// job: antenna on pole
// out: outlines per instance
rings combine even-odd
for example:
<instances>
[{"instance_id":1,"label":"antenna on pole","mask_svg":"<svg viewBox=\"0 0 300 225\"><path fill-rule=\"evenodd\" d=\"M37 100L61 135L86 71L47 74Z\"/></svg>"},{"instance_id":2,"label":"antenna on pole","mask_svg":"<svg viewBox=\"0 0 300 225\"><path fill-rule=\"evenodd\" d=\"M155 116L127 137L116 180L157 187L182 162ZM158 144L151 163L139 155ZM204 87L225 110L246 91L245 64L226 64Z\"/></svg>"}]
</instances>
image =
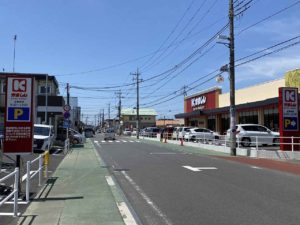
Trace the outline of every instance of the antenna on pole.
<instances>
[{"instance_id":1,"label":"antenna on pole","mask_svg":"<svg viewBox=\"0 0 300 225\"><path fill-rule=\"evenodd\" d=\"M15 54L16 56L15 52L16 46L17 35L14 35L14 47L13 60L13 72L15 72Z\"/></svg>"}]
</instances>

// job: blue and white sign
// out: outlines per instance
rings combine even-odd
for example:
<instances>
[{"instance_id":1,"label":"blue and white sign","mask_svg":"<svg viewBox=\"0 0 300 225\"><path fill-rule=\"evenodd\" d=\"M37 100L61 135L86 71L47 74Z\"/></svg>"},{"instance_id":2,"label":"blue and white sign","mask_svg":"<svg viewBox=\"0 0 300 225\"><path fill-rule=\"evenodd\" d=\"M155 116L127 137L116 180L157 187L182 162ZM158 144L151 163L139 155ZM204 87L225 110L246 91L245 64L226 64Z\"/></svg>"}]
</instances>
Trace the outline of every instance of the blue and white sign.
<instances>
[{"instance_id":1,"label":"blue and white sign","mask_svg":"<svg viewBox=\"0 0 300 225\"><path fill-rule=\"evenodd\" d=\"M70 128L71 126L71 121L69 120L64 120L63 123L63 128Z\"/></svg>"}]
</instances>

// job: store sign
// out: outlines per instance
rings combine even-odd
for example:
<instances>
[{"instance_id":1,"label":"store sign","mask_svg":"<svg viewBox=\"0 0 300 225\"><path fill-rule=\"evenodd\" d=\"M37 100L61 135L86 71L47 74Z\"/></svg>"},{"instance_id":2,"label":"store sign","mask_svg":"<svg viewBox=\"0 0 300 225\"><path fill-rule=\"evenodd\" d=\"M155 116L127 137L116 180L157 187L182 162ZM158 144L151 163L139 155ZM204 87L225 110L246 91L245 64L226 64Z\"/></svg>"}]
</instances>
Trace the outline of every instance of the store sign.
<instances>
[{"instance_id":1,"label":"store sign","mask_svg":"<svg viewBox=\"0 0 300 225\"><path fill-rule=\"evenodd\" d=\"M283 129L286 131L298 131L298 122L299 124L298 115L298 89L296 88L284 88L282 92L282 101Z\"/></svg>"},{"instance_id":2,"label":"store sign","mask_svg":"<svg viewBox=\"0 0 300 225\"><path fill-rule=\"evenodd\" d=\"M202 106L206 103L206 96L203 95L195 98L193 98L191 100L191 104L192 108Z\"/></svg>"},{"instance_id":3,"label":"store sign","mask_svg":"<svg viewBox=\"0 0 300 225\"><path fill-rule=\"evenodd\" d=\"M193 107L201 105L204 105L206 102L206 96L199 96L201 97L194 98L193 97L191 101L192 107Z\"/></svg>"},{"instance_id":4,"label":"store sign","mask_svg":"<svg viewBox=\"0 0 300 225\"><path fill-rule=\"evenodd\" d=\"M26 153L32 153L32 147L33 126L32 115L32 100L33 81L31 77L20 77L13 76L7 77L6 106L5 116L4 143L4 153L13 153L17 154Z\"/></svg>"}]
</instances>

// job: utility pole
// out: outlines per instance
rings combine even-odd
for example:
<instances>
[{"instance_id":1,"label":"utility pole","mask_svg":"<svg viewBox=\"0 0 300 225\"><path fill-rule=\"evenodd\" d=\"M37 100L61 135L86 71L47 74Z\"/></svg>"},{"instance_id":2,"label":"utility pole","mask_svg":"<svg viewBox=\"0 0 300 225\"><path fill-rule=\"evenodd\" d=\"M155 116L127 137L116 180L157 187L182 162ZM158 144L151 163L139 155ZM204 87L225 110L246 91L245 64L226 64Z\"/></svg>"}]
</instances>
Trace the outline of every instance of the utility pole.
<instances>
[{"instance_id":1,"label":"utility pole","mask_svg":"<svg viewBox=\"0 0 300 225\"><path fill-rule=\"evenodd\" d=\"M110 102L108 105L108 124L110 128Z\"/></svg>"},{"instance_id":2,"label":"utility pole","mask_svg":"<svg viewBox=\"0 0 300 225\"><path fill-rule=\"evenodd\" d=\"M229 16L230 34L229 39L230 59L229 67L230 77L230 142L231 144L230 149L231 155L235 156L236 154L236 120L235 116L236 112L235 105L235 66L234 59L235 61L234 32L234 9L233 0L229 0Z\"/></svg>"},{"instance_id":3,"label":"utility pole","mask_svg":"<svg viewBox=\"0 0 300 225\"><path fill-rule=\"evenodd\" d=\"M70 96L69 89L69 83L67 83L67 105L69 105L69 100ZM69 118L67 119L68 125L66 131L66 139L69 139Z\"/></svg>"},{"instance_id":4,"label":"utility pole","mask_svg":"<svg viewBox=\"0 0 300 225\"><path fill-rule=\"evenodd\" d=\"M16 50L15 52L16 48L17 35L14 35L14 45L13 60L13 72L15 72L15 60L16 52L15 54Z\"/></svg>"},{"instance_id":5,"label":"utility pole","mask_svg":"<svg viewBox=\"0 0 300 225\"><path fill-rule=\"evenodd\" d=\"M140 125L139 109L139 84L142 80L139 78L140 74L138 69L137 67L137 72L135 73L131 73L131 75L135 76L133 80L136 81L137 87L137 102L136 109L137 125L137 139L139 139Z\"/></svg>"},{"instance_id":6,"label":"utility pole","mask_svg":"<svg viewBox=\"0 0 300 225\"><path fill-rule=\"evenodd\" d=\"M121 125L121 103L122 93L120 89L118 92L116 92L117 97L119 98L118 111L119 126L119 134L120 136L122 132Z\"/></svg>"},{"instance_id":7,"label":"utility pole","mask_svg":"<svg viewBox=\"0 0 300 225\"><path fill-rule=\"evenodd\" d=\"M103 129L105 125L104 123L105 119L104 121L104 109L102 109L102 125Z\"/></svg>"}]
</instances>

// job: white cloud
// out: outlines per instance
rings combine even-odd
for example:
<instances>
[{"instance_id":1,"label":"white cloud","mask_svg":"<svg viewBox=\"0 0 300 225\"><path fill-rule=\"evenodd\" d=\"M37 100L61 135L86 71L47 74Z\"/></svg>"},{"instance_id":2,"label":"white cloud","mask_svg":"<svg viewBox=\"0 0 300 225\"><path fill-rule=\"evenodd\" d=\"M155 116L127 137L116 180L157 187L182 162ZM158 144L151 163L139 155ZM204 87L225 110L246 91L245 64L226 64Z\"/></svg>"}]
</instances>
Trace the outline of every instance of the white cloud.
<instances>
[{"instance_id":1,"label":"white cloud","mask_svg":"<svg viewBox=\"0 0 300 225\"><path fill-rule=\"evenodd\" d=\"M300 53L296 54L288 55L283 55L276 57L270 57L266 58L238 67L236 74L236 82L241 82L257 80L274 79L278 78L283 77L284 73L288 71L294 70L300 68Z\"/></svg>"}]
</instances>

